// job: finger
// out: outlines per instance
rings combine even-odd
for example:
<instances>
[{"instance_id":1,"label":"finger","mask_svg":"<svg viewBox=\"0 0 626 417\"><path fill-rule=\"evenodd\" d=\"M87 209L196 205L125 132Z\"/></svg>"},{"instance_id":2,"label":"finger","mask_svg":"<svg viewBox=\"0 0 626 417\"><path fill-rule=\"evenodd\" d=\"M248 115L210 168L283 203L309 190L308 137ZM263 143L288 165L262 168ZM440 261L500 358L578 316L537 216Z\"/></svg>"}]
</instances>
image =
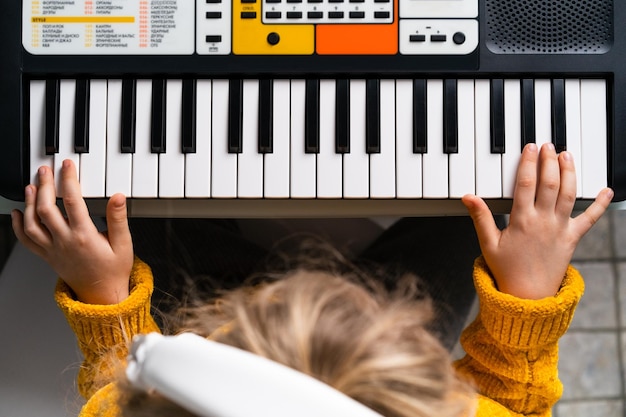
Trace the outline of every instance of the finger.
<instances>
[{"instance_id":1,"label":"finger","mask_svg":"<svg viewBox=\"0 0 626 417\"><path fill-rule=\"evenodd\" d=\"M574 232L579 239L583 237L601 217L605 212L614 196L614 192L609 188L604 188L598 195L592 204L582 213L572 220L572 227Z\"/></svg>"},{"instance_id":2,"label":"finger","mask_svg":"<svg viewBox=\"0 0 626 417\"><path fill-rule=\"evenodd\" d=\"M91 227L95 228L89 214L87 206L82 196L80 185L78 180L76 168L74 164L71 160L64 160L62 166L61 172L62 178L61 177L63 192L63 202L69 223L71 228Z\"/></svg>"},{"instance_id":3,"label":"finger","mask_svg":"<svg viewBox=\"0 0 626 417\"><path fill-rule=\"evenodd\" d=\"M132 239L128 225L126 199L124 195L119 193L112 196L107 204L106 213L108 234L108 238L113 251L117 253L125 251L132 251Z\"/></svg>"},{"instance_id":4,"label":"finger","mask_svg":"<svg viewBox=\"0 0 626 417\"><path fill-rule=\"evenodd\" d=\"M482 249L497 244L501 233L495 222L491 211L483 199L474 195L465 195L462 199L463 204L465 205L473 221L480 245Z\"/></svg>"},{"instance_id":5,"label":"finger","mask_svg":"<svg viewBox=\"0 0 626 417\"><path fill-rule=\"evenodd\" d=\"M560 180L560 171L558 159L553 143L547 143L542 146L539 158L539 168L535 207L541 211L554 211L559 193L561 181Z\"/></svg>"},{"instance_id":6,"label":"finger","mask_svg":"<svg viewBox=\"0 0 626 417\"><path fill-rule=\"evenodd\" d=\"M512 212L527 209L532 209L534 205L536 193L537 175L537 163L539 155L537 144L531 143L525 146L522 153L517 173L512 210Z\"/></svg>"},{"instance_id":7,"label":"finger","mask_svg":"<svg viewBox=\"0 0 626 417\"><path fill-rule=\"evenodd\" d=\"M38 172L39 184L36 201L36 211L41 221L47 228L52 235L65 235L69 230L67 223L56 203L56 191L54 179L52 171L49 167L41 166Z\"/></svg>"},{"instance_id":8,"label":"finger","mask_svg":"<svg viewBox=\"0 0 626 417\"><path fill-rule=\"evenodd\" d=\"M19 242L24 246L40 257L44 257L46 251L40 246L33 241L30 237L26 235L24 227L24 215L18 210L13 210L11 213L12 228Z\"/></svg>"},{"instance_id":9,"label":"finger","mask_svg":"<svg viewBox=\"0 0 626 417\"><path fill-rule=\"evenodd\" d=\"M20 232L22 233L39 246L47 247L53 242L50 234L46 227L42 224L40 219L36 212L36 201L38 197L38 191L36 187L32 185L28 185L25 190L25 207L23 215L20 213L19 219L21 223ZM25 244L25 246L30 247Z\"/></svg>"},{"instance_id":10,"label":"finger","mask_svg":"<svg viewBox=\"0 0 626 417\"><path fill-rule=\"evenodd\" d=\"M569 220L576 200L576 175L573 157L571 153L565 151L560 154L558 159L560 170L560 185L557 202L556 203L556 214L563 218Z\"/></svg>"}]
</instances>

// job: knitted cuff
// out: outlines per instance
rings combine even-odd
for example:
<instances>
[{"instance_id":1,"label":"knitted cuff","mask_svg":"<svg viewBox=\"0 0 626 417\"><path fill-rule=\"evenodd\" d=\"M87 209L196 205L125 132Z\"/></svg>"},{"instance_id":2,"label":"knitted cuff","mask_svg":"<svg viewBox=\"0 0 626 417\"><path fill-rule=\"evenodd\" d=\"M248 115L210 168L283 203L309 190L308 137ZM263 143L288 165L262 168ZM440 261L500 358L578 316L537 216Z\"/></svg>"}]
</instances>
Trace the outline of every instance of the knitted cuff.
<instances>
[{"instance_id":1,"label":"knitted cuff","mask_svg":"<svg viewBox=\"0 0 626 417\"><path fill-rule=\"evenodd\" d=\"M567 330L573 317L575 309L584 291L584 282L582 277L576 269L569 265L559 292L553 297L549 297L539 300L532 300L522 299L500 292L496 288L494 280L483 257L479 257L475 262L474 275L474 281L481 307L481 319L485 328L493 338L504 345L518 349L528 349L556 342Z\"/></svg>"},{"instance_id":2,"label":"knitted cuff","mask_svg":"<svg viewBox=\"0 0 626 417\"><path fill-rule=\"evenodd\" d=\"M59 279L55 291L55 297L57 304L64 314L70 326L77 336L81 349L87 358L90 353L96 354L109 347L130 342L129 338L138 333L157 330L150 314L150 299L153 289L152 274L148 265L136 258L135 259L130 278L130 294L128 298L117 304L109 305L96 305L86 304L76 300L72 290L66 283Z\"/></svg>"}]
</instances>

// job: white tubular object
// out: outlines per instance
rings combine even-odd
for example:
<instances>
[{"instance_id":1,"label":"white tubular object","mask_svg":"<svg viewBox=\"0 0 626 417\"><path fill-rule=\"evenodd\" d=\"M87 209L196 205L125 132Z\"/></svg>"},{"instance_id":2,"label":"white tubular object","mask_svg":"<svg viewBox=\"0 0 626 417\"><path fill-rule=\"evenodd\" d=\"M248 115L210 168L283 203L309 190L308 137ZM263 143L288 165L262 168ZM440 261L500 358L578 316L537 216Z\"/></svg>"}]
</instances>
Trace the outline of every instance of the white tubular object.
<instances>
[{"instance_id":1,"label":"white tubular object","mask_svg":"<svg viewBox=\"0 0 626 417\"><path fill-rule=\"evenodd\" d=\"M154 390L184 408L203 417L247 417L260 414L276 417L288 416L309 417L383 417L378 413L318 380L281 364L231 346L208 340L198 335L187 333L176 336L165 336L155 333L134 337L126 373L128 379L135 387L148 391Z\"/></svg>"}]
</instances>

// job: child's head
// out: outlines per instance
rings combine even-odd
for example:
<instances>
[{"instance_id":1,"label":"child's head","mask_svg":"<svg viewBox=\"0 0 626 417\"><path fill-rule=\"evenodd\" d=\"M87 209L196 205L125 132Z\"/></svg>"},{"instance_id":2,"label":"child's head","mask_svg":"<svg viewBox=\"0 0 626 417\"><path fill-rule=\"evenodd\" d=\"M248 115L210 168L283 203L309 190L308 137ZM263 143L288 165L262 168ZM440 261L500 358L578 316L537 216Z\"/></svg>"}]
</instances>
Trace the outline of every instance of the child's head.
<instances>
[{"instance_id":1,"label":"child's head","mask_svg":"<svg viewBox=\"0 0 626 417\"><path fill-rule=\"evenodd\" d=\"M419 293L417 280L406 276L395 291L389 292L375 281L358 278L353 274L338 275L334 273L299 268L271 282L242 288L227 293L212 302L185 309L184 331L191 331L216 341L237 347L286 365L316 378L388 417L447 416L463 416L471 405L471 389L457 378L452 368L449 353L427 328L433 316L430 300ZM163 398L130 390L124 400L125 416L160 415L158 409L170 414L176 407ZM189 415L177 410L177 415Z\"/></svg>"}]
</instances>

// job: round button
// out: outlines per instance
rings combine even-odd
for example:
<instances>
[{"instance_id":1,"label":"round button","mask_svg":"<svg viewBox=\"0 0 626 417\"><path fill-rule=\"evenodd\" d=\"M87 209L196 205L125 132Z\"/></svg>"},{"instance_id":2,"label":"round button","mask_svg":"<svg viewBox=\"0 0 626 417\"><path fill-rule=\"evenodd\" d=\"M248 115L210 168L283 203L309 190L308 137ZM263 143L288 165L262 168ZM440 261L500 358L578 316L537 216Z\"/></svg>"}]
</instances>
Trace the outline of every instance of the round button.
<instances>
[{"instance_id":1,"label":"round button","mask_svg":"<svg viewBox=\"0 0 626 417\"><path fill-rule=\"evenodd\" d=\"M275 32L270 32L267 37L267 41L270 45L274 45L278 44L280 40L280 36L279 34Z\"/></svg>"},{"instance_id":2,"label":"round button","mask_svg":"<svg viewBox=\"0 0 626 417\"><path fill-rule=\"evenodd\" d=\"M466 40L466 37L464 33L460 32L456 32L453 36L453 42L458 45L459 45L463 44Z\"/></svg>"}]
</instances>

